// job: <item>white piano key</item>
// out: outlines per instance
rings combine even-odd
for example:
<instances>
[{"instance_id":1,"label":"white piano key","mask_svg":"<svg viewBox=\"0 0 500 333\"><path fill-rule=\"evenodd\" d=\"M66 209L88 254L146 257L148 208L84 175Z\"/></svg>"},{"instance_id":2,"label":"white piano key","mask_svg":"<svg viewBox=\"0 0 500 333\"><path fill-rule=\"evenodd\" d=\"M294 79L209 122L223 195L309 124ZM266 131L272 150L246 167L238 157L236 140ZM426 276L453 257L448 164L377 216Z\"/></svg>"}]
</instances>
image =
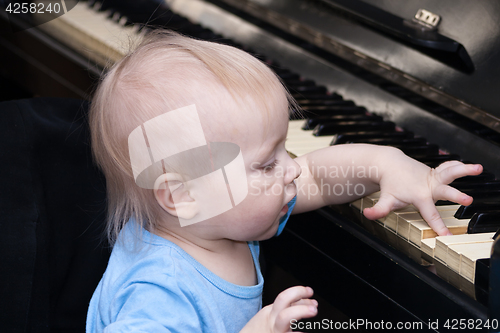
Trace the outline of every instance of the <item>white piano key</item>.
<instances>
[{"instance_id":1,"label":"white piano key","mask_svg":"<svg viewBox=\"0 0 500 333\"><path fill-rule=\"evenodd\" d=\"M418 221L413 221L410 227L409 240L413 243L420 248L421 240L427 238L435 238L437 235L425 221L421 220L416 220ZM467 231L468 224L470 220L468 219L461 220L454 218L444 218L443 221L451 233L455 235L461 234L465 234Z\"/></svg>"},{"instance_id":2,"label":"white piano key","mask_svg":"<svg viewBox=\"0 0 500 333\"><path fill-rule=\"evenodd\" d=\"M424 221L420 213L403 213L397 216L397 222L397 231L396 229L397 234L404 238L408 240L409 239L410 229L413 224L417 221ZM438 211L442 219L452 218L457 210L455 209L453 210L448 210Z\"/></svg>"},{"instance_id":3,"label":"white piano key","mask_svg":"<svg viewBox=\"0 0 500 333\"><path fill-rule=\"evenodd\" d=\"M328 147L333 139L333 136L314 136L311 131L306 131L301 129L305 121L303 120L291 120L289 124L287 140L285 144L286 149L291 152L297 156L300 156L319 149L323 148Z\"/></svg>"},{"instance_id":4,"label":"white piano key","mask_svg":"<svg viewBox=\"0 0 500 333\"><path fill-rule=\"evenodd\" d=\"M490 241L470 244L462 244L450 245L448 249L448 267L449 267L474 284L475 274L475 268L477 259L490 258L493 241L492 238Z\"/></svg>"},{"instance_id":5,"label":"white piano key","mask_svg":"<svg viewBox=\"0 0 500 333\"><path fill-rule=\"evenodd\" d=\"M429 262L432 263L435 256L436 238L430 238L426 239L421 240L421 249L423 253L423 257Z\"/></svg>"},{"instance_id":6,"label":"white piano key","mask_svg":"<svg viewBox=\"0 0 500 333\"><path fill-rule=\"evenodd\" d=\"M453 245L464 244L480 243L485 242L491 242L495 233L479 233L477 234L468 234L448 236L442 236L436 237L435 257L441 260L446 263L447 262L448 250L449 246Z\"/></svg>"}]
</instances>

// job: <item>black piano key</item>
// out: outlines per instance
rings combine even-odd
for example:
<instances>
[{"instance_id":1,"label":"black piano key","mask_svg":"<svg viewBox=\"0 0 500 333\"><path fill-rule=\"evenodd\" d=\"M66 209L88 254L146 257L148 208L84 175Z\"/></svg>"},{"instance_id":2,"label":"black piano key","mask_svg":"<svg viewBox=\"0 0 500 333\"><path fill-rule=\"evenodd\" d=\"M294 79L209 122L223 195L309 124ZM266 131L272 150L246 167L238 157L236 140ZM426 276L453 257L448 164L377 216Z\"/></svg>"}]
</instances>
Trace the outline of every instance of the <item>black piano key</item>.
<instances>
[{"instance_id":1,"label":"black piano key","mask_svg":"<svg viewBox=\"0 0 500 333\"><path fill-rule=\"evenodd\" d=\"M500 191L488 191L484 192L477 190L479 191L470 191L469 190L467 194L472 196L474 200L472 201L475 203L480 204L486 202L495 202L498 204L500 201Z\"/></svg>"},{"instance_id":2,"label":"black piano key","mask_svg":"<svg viewBox=\"0 0 500 333\"><path fill-rule=\"evenodd\" d=\"M308 118L312 118L325 116L346 115L352 115L354 114L363 115L367 114L367 110L363 107L351 106L329 106L331 107L319 108L310 108L306 109L304 116Z\"/></svg>"},{"instance_id":3,"label":"black piano key","mask_svg":"<svg viewBox=\"0 0 500 333\"><path fill-rule=\"evenodd\" d=\"M369 114L366 108L357 106L350 101L341 101L337 101L328 105L314 106L310 106L302 107L301 105L303 111L311 117L319 115L335 115L338 111L342 112L338 114L349 114L350 111L353 114Z\"/></svg>"},{"instance_id":4,"label":"black piano key","mask_svg":"<svg viewBox=\"0 0 500 333\"><path fill-rule=\"evenodd\" d=\"M484 206L488 207L496 205L497 209L495 210L500 210L500 190L486 190L485 191L479 190L468 190L463 192L473 197L473 203L469 206L473 206L467 210L472 211L476 205L478 207ZM481 209L477 208L477 212L481 212ZM492 209L487 210L492 212Z\"/></svg>"},{"instance_id":5,"label":"black piano key","mask_svg":"<svg viewBox=\"0 0 500 333\"><path fill-rule=\"evenodd\" d=\"M299 78L297 79L288 79L284 80L285 84L289 89L293 89L296 87L309 87L316 86L316 85L315 81L311 80L302 80Z\"/></svg>"},{"instance_id":6,"label":"black piano key","mask_svg":"<svg viewBox=\"0 0 500 333\"><path fill-rule=\"evenodd\" d=\"M342 137L342 133L340 128L335 128L335 124L321 124L316 127L313 134L317 136L326 135L336 135L330 144L353 143L367 143L381 145L388 145L400 149L407 155L418 160L423 160L427 162L439 162L438 165L450 158L444 158L437 157L439 153L439 146L432 144L425 144L426 140L423 138L404 138L405 134L395 134L396 138L377 138L377 136L389 135L394 135L394 133L405 133L403 132L374 132L369 136L373 136L375 138L370 138ZM334 131L340 131L335 134ZM458 155L453 155L452 158L453 158Z\"/></svg>"},{"instance_id":7,"label":"black piano key","mask_svg":"<svg viewBox=\"0 0 500 333\"><path fill-rule=\"evenodd\" d=\"M451 184L451 186L461 191L474 190L484 190L495 189L499 190L500 188L500 181L486 181L484 182L478 182L474 183L470 182L462 183L457 183Z\"/></svg>"},{"instance_id":8,"label":"black piano key","mask_svg":"<svg viewBox=\"0 0 500 333\"><path fill-rule=\"evenodd\" d=\"M277 66L273 66L272 68L275 73L279 75L279 74L284 73L292 73L292 71L287 68L284 68L280 66L275 65Z\"/></svg>"},{"instance_id":9,"label":"black piano key","mask_svg":"<svg viewBox=\"0 0 500 333\"><path fill-rule=\"evenodd\" d=\"M490 265L490 277L489 290L490 318L496 319L500 318L500 279L498 278L500 275L500 241L497 234L495 237L495 241L493 245L492 250ZM497 328L494 329L497 330Z\"/></svg>"},{"instance_id":10,"label":"black piano key","mask_svg":"<svg viewBox=\"0 0 500 333\"><path fill-rule=\"evenodd\" d=\"M303 106L315 106L328 105L334 103L336 103L336 101L341 101L343 100L342 96L336 93L333 93L329 94L315 94L317 95L312 94L308 95L307 98L299 96L295 97L296 100L299 105Z\"/></svg>"},{"instance_id":11,"label":"black piano key","mask_svg":"<svg viewBox=\"0 0 500 333\"><path fill-rule=\"evenodd\" d=\"M381 131L394 130L396 125L392 122L373 122L367 121L365 122L361 121L359 122L345 122L333 123L321 124L316 127L313 132L313 135L318 136L332 135L342 133L357 131Z\"/></svg>"},{"instance_id":12,"label":"black piano key","mask_svg":"<svg viewBox=\"0 0 500 333\"><path fill-rule=\"evenodd\" d=\"M382 117L373 115L359 114L349 114L347 115L320 116L313 117L306 120L302 128L304 130L312 130L318 125L324 123L344 121L358 121L362 120L367 121L383 121Z\"/></svg>"},{"instance_id":13,"label":"black piano key","mask_svg":"<svg viewBox=\"0 0 500 333\"><path fill-rule=\"evenodd\" d=\"M183 27L182 29L179 28L176 30L184 34L194 37L196 37L204 32L204 30L206 29L199 25L195 25L191 24L191 25Z\"/></svg>"},{"instance_id":14,"label":"black piano key","mask_svg":"<svg viewBox=\"0 0 500 333\"><path fill-rule=\"evenodd\" d=\"M190 35L199 39L208 40L212 41L217 39L217 35L210 30L206 28L200 26L193 29L188 29Z\"/></svg>"},{"instance_id":15,"label":"black piano key","mask_svg":"<svg viewBox=\"0 0 500 333\"><path fill-rule=\"evenodd\" d=\"M439 162L443 163L449 161L458 161L462 160L459 158L461 157L456 154L437 154L439 155L435 155L421 158L420 162L424 163L427 162Z\"/></svg>"},{"instance_id":16,"label":"black piano key","mask_svg":"<svg viewBox=\"0 0 500 333\"><path fill-rule=\"evenodd\" d=\"M322 86L298 86L293 88L292 89L291 87L290 92L294 98L302 98L310 96L314 96L320 94L324 94L328 93L326 87Z\"/></svg>"},{"instance_id":17,"label":"black piano key","mask_svg":"<svg viewBox=\"0 0 500 333\"><path fill-rule=\"evenodd\" d=\"M296 74L294 72L287 68L283 68L283 67L277 65L273 65L272 68L272 69L277 75L281 75L282 74L286 75L290 73Z\"/></svg>"},{"instance_id":18,"label":"black piano key","mask_svg":"<svg viewBox=\"0 0 500 333\"><path fill-rule=\"evenodd\" d=\"M462 206L456 211L455 217L460 218L470 218L475 213L485 211L491 211L500 210L500 189L466 189L461 191L473 198L473 203L468 206Z\"/></svg>"},{"instance_id":19,"label":"black piano key","mask_svg":"<svg viewBox=\"0 0 500 333\"><path fill-rule=\"evenodd\" d=\"M303 115L303 119L315 118L320 117L344 116L357 115L368 115L366 109L357 107L348 106L344 107L322 108L317 110L311 109L312 111L301 109L301 114Z\"/></svg>"},{"instance_id":20,"label":"black piano key","mask_svg":"<svg viewBox=\"0 0 500 333\"><path fill-rule=\"evenodd\" d=\"M469 222L468 227L467 233L470 234L478 233L497 232L500 228L500 210L495 211L485 212L479 212L474 215Z\"/></svg>"},{"instance_id":21,"label":"black piano key","mask_svg":"<svg viewBox=\"0 0 500 333\"><path fill-rule=\"evenodd\" d=\"M330 145L341 144L355 142L363 142L368 139L375 138L384 138L388 137L399 138L409 138L413 137L413 132L388 131L383 132L361 132L343 133L335 135Z\"/></svg>"},{"instance_id":22,"label":"black piano key","mask_svg":"<svg viewBox=\"0 0 500 333\"><path fill-rule=\"evenodd\" d=\"M451 184L455 184L468 182L472 183L490 181L495 180L495 175L491 173L482 171L484 172L479 175L473 176L467 176L459 178L453 181ZM463 163L469 163L467 162L463 161L465 162Z\"/></svg>"},{"instance_id":23,"label":"black piano key","mask_svg":"<svg viewBox=\"0 0 500 333\"><path fill-rule=\"evenodd\" d=\"M454 205L457 204L451 201L443 200L439 200L434 204L437 206L443 206Z\"/></svg>"},{"instance_id":24,"label":"black piano key","mask_svg":"<svg viewBox=\"0 0 500 333\"><path fill-rule=\"evenodd\" d=\"M437 145L431 144L429 145L425 145L413 147L408 147L395 145L395 147L399 148L400 149L407 155L413 158L418 160L423 157L427 157L433 155L437 155L439 152L439 148Z\"/></svg>"},{"instance_id":25,"label":"black piano key","mask_svg":"<svg viewBox=\"0 0 500 333\"><path fill-rule=\"evenodd\" d=\"M461 160L459 156L455 154L451 154L447 155L436 155L425 157L420 158L419 161L433 168L434 168L447 161L457 160Z\"/></svg>"},{"instance_id":26,"label":"black piano key","mask_svg":"<svg viewBox=\"0 0 500 333\"><path fill-rule=\"evenodd\" d=\"M298 74L292 73L291 72L289 73L278 74L278 75L285 83L286 85L287 80L296 80L300 79L300 76Z\"/></svg>"},{"instance_id":27,"label":"black piano key","mask_svg":"<svg viewBox=\"0 0 500 333\"><path fill-rule=\"evenodd\" d=\"M477 299L487 305L488 299L489 284L490 270L490 258L485 258L483 259L478 259L476 262L475 278L474 282L475 286L475 294Z\"/></svg>"},{"instance_id":28,"label":"black piano key","mask_svg":"<svg viewBox=\"0 0 500 333\"><path fill-rule=\"evenodd\" d=\"M396 147L405 147L422 146L426 145L427 140L423 138L374 138L370 139L366 139L365 141L352 141L352 143L366 143L378 145L386 145Z\"/></svg>"},{"instance_id":29,"label":"black piano key","mask_svg":"<svg viewBox=\"0 0 500 333\"><path fill-rule=\"evenodd\" d=\"M367 140L365 143L378 145L389 146L400 149L402 151L407 155L418 160L420 156L426 156L436 154L438 151L438 147L435 145L431 145L425 144L425 139L421 140L413 138L413 139L388 140L380 139ZM351 142L354 143L362 143L360 142Z\"/></svg>"},{"instance_id":30,"label":"black piano key","mask_svg":"<svg viewBox=\"0 0 500 333\"><path fill-rule=\"evenodd\" d=\"M500 208L500 203L497 201L481 201L479 198L478 200L474 200L472 204L468 206L460 206L456 213L455 213L454 217L458 219L471 219L476 213L481 212L498 211Z\"/></svg>"},{"instance_id":31,"label":"black piano key","mask_svg":"<svg viewBox=\"0 0 500 333\"><path fill-rule=\"evenodd\" d=\"M482 201L487 200L488 196L495 197L499 197L500 199L500 190L498 189L492 188L494 189L466 189L462 190L462 192L473 197L476 201L477 200L481 199Z\"/></svg>"},{"instance_id":32,"label":"black piano key","mask_svg":"<svg viewBox=\"0 0 500 333\"><path fill-rule=\"evenodd\" d=\"M169 18L167 25L168 28L171 29L180 31L181 30L185 30L189 28L192 24L189 20L183 17L176 14L172 14Z\"/></svg>"},{"instance_id":33,"label":"black piano key","mask_svg":"<svg viewBox=\"0 0 500 333\"><path fill-rule=\"evenodd\" d=\"M341 107L348 106L357 107L353 101L349 100L334 99L332 100L319 100L316 106L314 101L302 101L302 104L299 103L304 110L322 110L327 109L331 107ZM306 105L303 104L307 102L308 104ZM367 110L363 107L359 107L361 108Z\"/></svg>"},{"instance_id":34,"label":"black piano key","mask_svg":"<svg viewBox=\"0 0 500 333\"><path fill-rule=\"evenodd\" d=\"M476 262L476 268L475 283L481 287L486 290L488 290L489 280L489 276L490 258L484 258L482 259L478 259Z\"/></svg>"},{"instance_id":35,"label":"black piano key","mask_svg":"<svg viewBox=\"0 0 500 333\"><path fill-rule=\"evenodd\" d=\"M301 75L290 72L287 72L289 73L282 73L277 75L286 83L287 80L299 80Z\"/></svg>"},{"instance_id":36,"label":"black piano key","mask_svg":"<svg viewBox=\"0 0 500 333\"><path fill-rule=\"evenodd\" d=\"M297 74L287 70L277 71L275 69L276 74L285 82L288 80L296 80L300 79L300 76Z\"/></svg>"},{"instance_id":37,"label":"black piano key","mask_svg":"<svg viewBox=\"0 0 500 333\"><path fill-rule=\"evenodd\" d=\"M479 303L484 304L488 304L489 296L489 291L488 289L484 289L479 287L475 284L475 288L474 292L475 294L475 298Z\"/></svg>"}]
</instances>

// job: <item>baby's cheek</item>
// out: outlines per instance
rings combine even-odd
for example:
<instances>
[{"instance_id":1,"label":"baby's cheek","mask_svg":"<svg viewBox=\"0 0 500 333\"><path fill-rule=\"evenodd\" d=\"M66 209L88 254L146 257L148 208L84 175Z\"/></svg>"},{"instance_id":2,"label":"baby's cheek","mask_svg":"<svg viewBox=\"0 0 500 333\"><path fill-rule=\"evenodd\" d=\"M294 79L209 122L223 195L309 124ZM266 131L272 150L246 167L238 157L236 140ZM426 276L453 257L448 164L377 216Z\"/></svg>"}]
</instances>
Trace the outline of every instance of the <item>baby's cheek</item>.
<instances>
[{"instance_id":1,"label":"baby's cheek","mask_svg":"<svg viewBox=\"0 0 500 333\"><path fill-rule=\"evenodd\" d=\"M250 178L249 183L249 195L254 196L256 196L265 195L266 193L272 185L270 181L260 177L258 178Z\"/></svg>"},{"instance_id":2,"label":"baby's cheek","mask_svg":"<svg viewBox=\"0 0 500 333\"><path fill-rule=\"evenodd\" d=\"M278 210L282 208L282 199L284 195L285 191L283 183L274 178L258 177L260 178L249 179L247 199L257 205L263 209L267 209L268 206L271 212L265 212L275 214L274 209L276 205L281 205Z\"/></svg>"},{"instance_id":3,"label":"baby's cheek","mask_svg":"<svg viewBox=\"0 0 500 333\"><path fill-rule=\"evenodd\" d=\"M265 184L264 189L264 194L269 197L280 197L283 195L284 191L284 187L282 183L277 181L271 183L271 182Z\"/></svg>"}]
</instances>

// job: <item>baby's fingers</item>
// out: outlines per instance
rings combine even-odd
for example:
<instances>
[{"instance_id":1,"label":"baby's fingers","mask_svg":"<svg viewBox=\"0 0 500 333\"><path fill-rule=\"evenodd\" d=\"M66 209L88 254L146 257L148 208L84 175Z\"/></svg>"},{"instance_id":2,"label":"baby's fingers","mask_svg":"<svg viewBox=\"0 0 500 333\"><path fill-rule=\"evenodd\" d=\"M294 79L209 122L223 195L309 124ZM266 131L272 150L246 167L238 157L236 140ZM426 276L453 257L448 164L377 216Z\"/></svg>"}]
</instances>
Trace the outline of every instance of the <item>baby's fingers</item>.
<instances>
[{"instance_id":1,"label":"baby's fingers","mask_svg":"<svg viewBox=\"0 0 500 333\"><path fill-rule=\"evenodd\" d=\"M466 194L461 192L453 187L446 185L441 185L434 190L433 196L434 200L444 200L451 201L457 203L461 205L467 206L471 204L473 200L473 198Z\"/></svg>"},{"instance_id":2,"label":"baby's fingers","mask_svg":"<svg viewBox=\"0 0 500 333\"><path fill-rule=\"evenodd\" d=\"M317 312L317 307L313 305L299 305L295 306L289 307L279 313L276 319L275 324L275 332L290 332L290 326L292 322L298 321L304 318L308 318L316 316Z\"/></svg>"},{"instance_id":3,"label":"baby's fingers","mask_svg":"<svg viewBox=\"0 0 500 333\"><path fill-rule=\"evenodd\" d=\"M318 302L316 300L312 299L302 299L296 302L291 304L291 306L304 305L309 305L318 306Z\"/></svg>"},{"instance_id":4,"label":"baby's fingers","mask_svg":"<svg viewBox=\"0 0 500 333\"><path fill-rule=\"evenodd\" d=\"M276 316L282 311L287 308L291 306L291 304L300 301L301 299L305 299L310 298L313 294L312 288L308 287L299 286L295 286L287 289L282 292L277 296L273 305L272 311L272 315Z\"/></svg>"},{"instance_id":5,"label":"baby's fingers","mask_svg":"<svg viewBox=\"0 0 500 333\"><path fill-rule=\"evenodd\" d=\"M415 204L423 218L436 233L441 236L451 235L451 233L448 229L444 223L435 206L433 201L429 199L429 200Z\"/></svg>"},{"instance_id":6,"label":"baby's fingers","mask_svg":"<svg viewBox=\"0 0 500 333\"><path fill-rule=\"evenodd\" d=\"M460 162L456 161L452 161L448 162L445 162L435 169L435 174L438 181L443 184L448 184L452 182L456 179L462 177L472 175L479 175L483 170L482 166L478 164L464 164Z\"/></svg>"},{"instance_id":7,"label":"baby's fingers","mask_svg":"<svg viewBox=\"0 0 500 333\"><path fill-rule=\"evenodd\" d=\"M394 197L383 192L379 200L372 208L364 208L363 213L365 217L371 220L376 220L386 216L390 213L390 211L394 209L395 203L396 201Z\"/></svg>"}]
</instances>

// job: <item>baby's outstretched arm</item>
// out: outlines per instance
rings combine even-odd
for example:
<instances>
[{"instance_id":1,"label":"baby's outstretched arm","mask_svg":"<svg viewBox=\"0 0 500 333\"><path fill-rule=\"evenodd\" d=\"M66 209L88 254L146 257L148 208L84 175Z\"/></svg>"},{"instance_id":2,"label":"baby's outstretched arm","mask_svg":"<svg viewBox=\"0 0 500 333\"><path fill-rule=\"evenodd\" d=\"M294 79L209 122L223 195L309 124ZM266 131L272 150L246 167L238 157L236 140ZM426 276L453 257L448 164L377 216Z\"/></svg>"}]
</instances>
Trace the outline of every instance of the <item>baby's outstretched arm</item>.
<instances>
[{"instance_id":1,"label":"baby's outstretched arm","mask_svg":"<svg viewBox=\"0 0 500 333\"><path fill-rule=\"evenodd\" d=\"M429 167L407 156L397 149L389 147L360 144L351 144L328 147L300 157L296 159L302 169L302 174L297 180L298 195L296 207L293 212L298 213L318 208L326 205L346 203L380 190L381 196L377 204L372 208L366 208L363 212L368 219L377 219L386 215L391 211L412 204L418 208L422 216L432 228L440 235L445 235L449 234L434 204L436 200L447 200L464 205L471 205L473 198L447 185L455 179L469 175L479 175L482 171L482 165L467 165L457 161L445 162L435 169Z\"/></svg>"},{"instance_id":2,"label":"baby's outstretched arm","mask_svg":"<svg viewBox=\"0 0 500 333\"><path fill-rule=\"evenodd\" d=\"M282 333L291 332L290 327L292 320L298 320L313 317L317 314L317 301L308 298L313 295L313 291L310 287L296 286L285 290L278 295L274 303L262 308L245 326L239 333L252 333L256 332L269 333Z\"/></svg>"}]
</instances>

